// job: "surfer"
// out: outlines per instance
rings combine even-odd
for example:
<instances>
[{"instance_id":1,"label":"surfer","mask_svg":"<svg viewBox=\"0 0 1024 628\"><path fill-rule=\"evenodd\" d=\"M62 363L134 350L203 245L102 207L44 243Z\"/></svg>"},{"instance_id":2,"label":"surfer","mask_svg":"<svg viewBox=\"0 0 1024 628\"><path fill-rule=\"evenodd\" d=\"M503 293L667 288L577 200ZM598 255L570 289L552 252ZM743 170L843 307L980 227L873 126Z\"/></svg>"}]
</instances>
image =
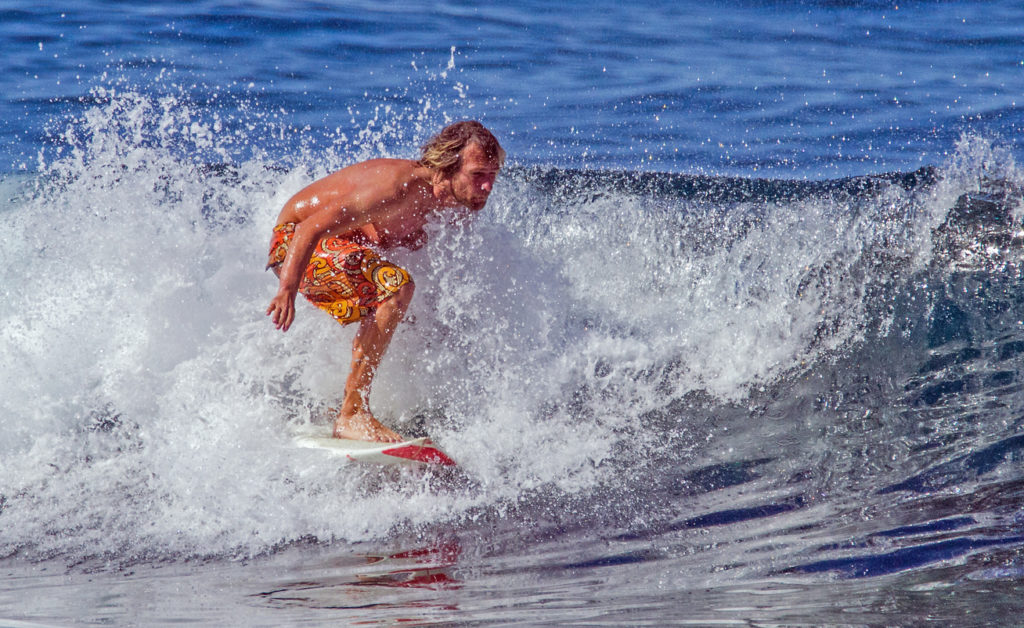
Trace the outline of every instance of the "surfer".
<instances>
[{"instance_id":1,"label":"surfer","mask_svg":"<svg viewBox=\"0 0 1024 628\"><path fill-rule=\"evenodd\" d=\"M494 135L477 121L462 121L446 127L422 147L420 160L376 159L348 166L308 185L288 200L279 216L272 237L268 266L279 278L279 289L266 311L277 328L286 332L294 320L297 291L342 324L359 323L352 350L352 362L341 406L334 423L333 437L398 443L403 437L379 422L370 412L368 399L375 371L413 296L414 285L407 271L382 257L385 252L400 247L418 249L426 242L424 227L430 215L440 210L450 210L460 215L470 215L484 207L506 155Z\"/></svg>"}]
</instances>

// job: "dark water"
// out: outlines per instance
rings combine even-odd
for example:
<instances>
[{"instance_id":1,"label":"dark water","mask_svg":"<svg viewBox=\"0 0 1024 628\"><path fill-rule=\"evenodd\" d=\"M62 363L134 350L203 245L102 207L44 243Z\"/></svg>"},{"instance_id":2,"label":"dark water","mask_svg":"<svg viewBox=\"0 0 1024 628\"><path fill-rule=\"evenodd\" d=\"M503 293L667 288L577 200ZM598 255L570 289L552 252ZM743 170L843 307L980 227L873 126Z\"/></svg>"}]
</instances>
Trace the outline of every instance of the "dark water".
<instances>
[{"instance_id":1,"label":"dark water","mask_svg":"<svg viewBox=\"0 0 1024 628\"><path fill-rule=\"evenodd\" d=\"M479 625L1012 625L1021 609L1024 316L1020 152L1021 9L1010 3L784 3L519 6L282 4L265 2L233 8L217 4L79 5L63 12L5 4L0 36L9 69L1 74L5 163L0 316L0 624L281 625L340 623ZM429 432L460 464L458 472L394 471L343 464L290 444L294 430L323 421L346 375L350 334L305 307L288 335L273 333L262 314L274 284L262 270L269 227L285 199L309 180L361 157L407 155L444 121L477 116L497 131L511 158L486 211L469 227L435 224L426 250L398 254L417 279L417 298L380 372L373 400L380 416L403 432Z\"/></svg>"}]
</instances>

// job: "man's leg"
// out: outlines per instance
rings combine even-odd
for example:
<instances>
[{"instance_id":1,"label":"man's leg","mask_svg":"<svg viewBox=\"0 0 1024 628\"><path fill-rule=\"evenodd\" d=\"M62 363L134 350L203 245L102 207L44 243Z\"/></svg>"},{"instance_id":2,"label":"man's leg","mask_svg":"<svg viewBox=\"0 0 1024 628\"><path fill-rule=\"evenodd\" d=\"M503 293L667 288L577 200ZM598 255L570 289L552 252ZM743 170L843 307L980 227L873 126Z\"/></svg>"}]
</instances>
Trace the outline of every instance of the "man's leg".
<instances>
[{"instance_id":1,"label":"man's leg","mask_svg":"<svg viewBox=\"0 0 1024 628\"><path fill-rule=\"evenodd\" d=\"M402 286L395 295L377 307L373 315L362 319L353 343L352 366L346 385L342 407L334 425L333 435L338 438L390 442L401 442L402 437L376 420L369 409L368 401L373 378L398 324L402 319L413 296L414 285L410 282Z\"/></svg>"}]
</instances>

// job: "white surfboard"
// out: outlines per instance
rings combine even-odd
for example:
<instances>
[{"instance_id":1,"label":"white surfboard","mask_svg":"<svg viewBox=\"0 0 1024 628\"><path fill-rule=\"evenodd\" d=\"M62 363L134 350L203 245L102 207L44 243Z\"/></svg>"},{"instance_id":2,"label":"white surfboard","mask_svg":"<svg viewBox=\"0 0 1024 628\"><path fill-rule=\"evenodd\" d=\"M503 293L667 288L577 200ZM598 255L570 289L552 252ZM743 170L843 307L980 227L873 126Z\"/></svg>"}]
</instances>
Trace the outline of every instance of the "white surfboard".
<instances>
[{"instance_id":1,"label":"white surfboard","mask_svg":"<svg viewBox=\"0 0 1024 628\"><path fill-rule=\"evenodd\" d=\"M331 428L329 427L309 428L296 434L294 441L297 446L324 450L332 454L342 456L352 461L387 464L433 464L451 466L457 465L450 457L432 443L429 438L418 438L396 443L375 442L333 438L331 434Z\"/></svg>"}]
</instances>

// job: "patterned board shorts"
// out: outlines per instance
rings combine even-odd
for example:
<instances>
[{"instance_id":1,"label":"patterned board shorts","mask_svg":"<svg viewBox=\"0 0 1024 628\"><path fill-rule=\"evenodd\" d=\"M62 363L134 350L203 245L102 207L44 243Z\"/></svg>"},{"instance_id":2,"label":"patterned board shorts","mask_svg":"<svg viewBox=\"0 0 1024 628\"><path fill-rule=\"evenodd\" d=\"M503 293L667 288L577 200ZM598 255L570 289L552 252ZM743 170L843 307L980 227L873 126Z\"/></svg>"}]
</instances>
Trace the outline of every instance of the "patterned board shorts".
<instances>
[{"instance_id":1,"label":"patterned board shorts","mask_svg":"<svg viewBox=\"0 0 1024 628\"><path fill-rule=\"evenodd\" d=\"M311 302L328 313L343 325L358 321L396 293L411 280L406 270L383 259L372 249L347 239L326 236L318 242L304 273L298 290ZM267 268L276 270L284 261L294 233L295 222L275 226L271 243Z\"/></svg>"}]
</instances>

